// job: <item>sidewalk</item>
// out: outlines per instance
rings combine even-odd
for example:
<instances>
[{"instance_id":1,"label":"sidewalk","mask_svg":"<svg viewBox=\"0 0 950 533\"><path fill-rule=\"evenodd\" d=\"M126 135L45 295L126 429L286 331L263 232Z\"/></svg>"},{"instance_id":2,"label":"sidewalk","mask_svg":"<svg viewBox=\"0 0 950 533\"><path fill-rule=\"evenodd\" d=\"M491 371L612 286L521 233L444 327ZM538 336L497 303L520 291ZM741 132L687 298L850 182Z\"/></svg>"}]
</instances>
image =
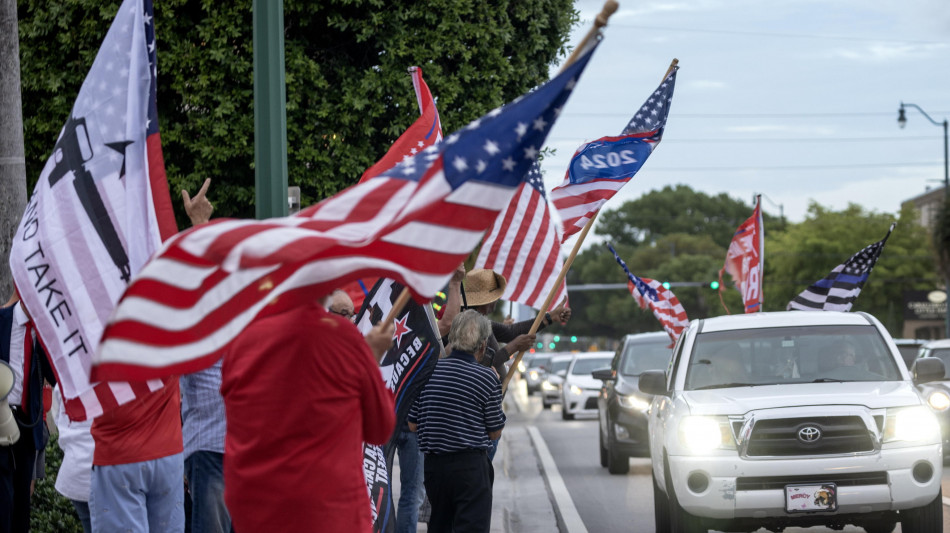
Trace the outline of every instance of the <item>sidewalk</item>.
<instances>
[{"instance_id":1,"label":"sidewalk","mask_svg":"<svg viewBox=\"0 0 950 533\"><path fill-rule=\"evenodd\" d=\"M524 423L528 419L523 412L525 395L523 383L515 379L504 401L504 409L508 420L493 462L495 476L494 482L491 533L550 533L559 531L555 510L543 477L534 446ZM399 501L399 469L397 460L392 473L394 500ZM427 532L426 524L419 523L417 532Z\"/></svg>"}]
</instances>

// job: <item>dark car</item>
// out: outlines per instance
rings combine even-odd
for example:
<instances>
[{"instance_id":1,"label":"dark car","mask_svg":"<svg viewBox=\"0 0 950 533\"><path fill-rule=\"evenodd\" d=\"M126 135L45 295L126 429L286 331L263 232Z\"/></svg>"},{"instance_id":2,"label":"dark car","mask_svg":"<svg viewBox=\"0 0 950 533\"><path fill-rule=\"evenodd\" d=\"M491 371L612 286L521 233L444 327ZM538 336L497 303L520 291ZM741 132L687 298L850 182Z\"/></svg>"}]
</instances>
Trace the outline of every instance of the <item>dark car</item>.
<instances>
[{"instance_id":1,"label":"dark car","mask_svg":"<svg viewBox=\"0 0 950 533\"><path fill-rule=\"evenodd\" d=\"M533 354L525 369L523 375L525 379L527 388L527 394L531 395L541 390L541 384L545 377L551 359L552 353L541 352Z\"/></svg>"},{"instance_id":2,"label":"dark car","mask_svg":"<svg viewBox=\"0 0 950 533\"><path fill-rule=\"evenodd\" d=\"M629 457L649 457L648 420L647 416L653 396L640 392L638 385L639 374L649 370L666 370L672 357L671 339L666 332L627 335L612 361L610 370L595 371L594 377L604 381L598 399L600 463L612 474L626 474L629 470Z\"/></svg>"},{"instance_id":3,"label":"dark car","mask_svg":"<svg viewBox=\"0 0 950 533\"><path fill-rule=\"evenodd\" d=\"M917 388L928 405L936 415L940 423L943 445L944 459L950 457L950 340L945 339L929 342L920 348L920 358L936 358L942 360L947 373L943 380L939 380L917 385Z\"/></svg>"}]
</instances>

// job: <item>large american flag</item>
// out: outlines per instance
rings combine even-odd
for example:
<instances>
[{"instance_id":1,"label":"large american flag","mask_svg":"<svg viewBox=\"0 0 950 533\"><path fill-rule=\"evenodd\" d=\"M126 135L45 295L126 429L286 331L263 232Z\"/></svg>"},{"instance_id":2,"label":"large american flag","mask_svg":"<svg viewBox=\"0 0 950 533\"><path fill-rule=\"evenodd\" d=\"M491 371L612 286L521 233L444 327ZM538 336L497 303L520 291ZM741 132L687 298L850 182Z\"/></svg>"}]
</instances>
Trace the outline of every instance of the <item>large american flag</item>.
<instances>
[{"instance_id":1,"label":"large american flag","mask_svg":"<svg viewBox=\"0 0 950 533\"><path fill-rule=\"evenodd\" d=\"M573 156L563 183L551 191L551 198L564 224L563 240L581 230L587 223L612 196L637 173L662 137L670 108L678 66L674 68L633 117L620 136L604 137L581 146Z\"/></svg>"},{"instance_id":2,"label":"large american flag","mask_svg":"<svg viewBox=\"0 0 950 533\"><path fill-rule=\"evenodd\" d=\"M608 243L608 247L628 277L628 287L633 297L638 303L641 309L650 309L674 342L677 340L689 323L685 310L671 290L663 287L662 283L652 279L639 277L631 273L627 265L619 256L615 249Z\"/></svg>"},{"instance_id":3,"label":"large american flag","mask_svg":"<svg viewBox=\"0 0 950 533\"><path fill-rule=\"evenodd\" d=\"M105 323L131 278L161 245L161 241L176 232L166 180L156 110L156 52L151 0L125 0L120 6L75 101L65 125L38 180L15 237L9 261L17 291L29 311L57 374L67 414L72 420L85 420L163 386L160 380L131 383L91 383L89 369Z\"/></svg>"},{"instance_id":4,"label":"large american flag","mask_svg":"<svg viewBox=\"0 0 950 533\"><path fill-rule=\"evenodd\" d=\"M356 185L294 216L261 221L219 220L177 235L141 272L123 296L104 333L92 374L101 379L144 379L197 371L210 365L255 316L275 312L321 296L355 278L372 276L389 277L407 285L418 302L430 299L477 244L500 210L506 206L536 158L549 130L593 53L593 47L554 79L503 108L496 109L378 177Z\"/></svg>"},{"instance_id":5,"label":"large american flag","mask_svg":"<svg viewBox=\"0 0 950 533\"><path fill-rule=\"evenodd\" d=\"M474 264L474 268L487 268L503 275L508 282L502 298L540 309L556 281L563 267L559 233L551 217L540 168L535 163L506 209L500 213L489 230ZM561 302L568 296L563 280L552 302Z\"/></svg>"},{"instance_id":6,"label":"large american flag","mask_svg":"<svg viewBox=\"0 0 950 533\"><path fill-rule=\"evenodd\" d=\"M885 237L881 240L867 246L833 269L827 276L810 286L788 303L787 310L849 311L861 291L880 255L885 244L896 224L892 223Z\"/></svg>"},{"instance_id":7,"label":"large american flag","mask_svg":"<svg viewBox=\"0 0 950 533\"><path fill-rule=\"evenodd\" d=\"M382 158L362 174L360 184L389 170L401 162L410 158L426 148L442 140L442 131L440 119L432 94L422 76L422 68L414 66L409 68L420 112L420 116L393 144ZM366 295L376 282L376 277L356 280L344 287L354 304L354 308L359 310Z\"/></svg>"}]
</instances>

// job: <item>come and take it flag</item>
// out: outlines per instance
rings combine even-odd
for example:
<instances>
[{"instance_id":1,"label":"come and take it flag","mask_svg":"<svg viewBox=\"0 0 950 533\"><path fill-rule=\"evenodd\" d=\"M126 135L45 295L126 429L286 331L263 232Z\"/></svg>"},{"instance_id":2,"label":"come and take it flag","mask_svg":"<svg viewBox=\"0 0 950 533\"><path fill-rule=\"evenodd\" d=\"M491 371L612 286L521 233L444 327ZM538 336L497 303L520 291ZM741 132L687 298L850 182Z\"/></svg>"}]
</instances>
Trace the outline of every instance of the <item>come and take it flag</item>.
<instances>
[{"instance_id":1,"label":"come and take it flag","mask_svg":"<svg viewBox=\"0 0 950 533\"><path fill-rule=\"evenodd\" d=\"M551 191L551 198L564 224L563 240L580 231L608 200L639 171L662 137L670 108L678 67L674 67L672 71L633 117L620 136L604 137L581 146L572 158L563 183Z\"/></svg>"},{"instance_id":2,"label":"come and take it flag","mask_svg":"<svg viewBox=\"0 0 950 533\"><path fill-rule=\"evenodd\" d=\"M735 233L728 249L724 266L719 273L719 295L725 309L726 306L722 298L724 287L722 283L723 273L728 272L731 276L742 297L744 304L745 313L757 312L762 310L762 277L764 265L764 227L762 222L761 205L761 197L759 194L752 216L742 223Z\"/></svg>"},{"instance_id":3,"label":"come and take it flag","mask_svg":"<svg viewBox=\"0 0 950 533\"><path fill-rule=\"evenodd\" d=\"M439 115L432 95L422 76L422 69L414 66L409 68L420 111L420 116L393 144L384 156L376 163L364 172L360 180L361 183L379 175L428 147L442 140L442 131ZM362 305L364 298L376 281L376 277L358 280L343 287L354 303L354 308L358 310Z\"/></svg>"},{"instance_id":4,"label":"come and take it flag","mask_svg":"<svg viewBox=\"0 0 950 533\"><path fill-rule=\"evenodd\" d=\"M411 300L395 319L394 344L383 357L380 364L385 382L394 395L396 422L396 429L388 442L383 446L364 444L364 474L369 492L375 532L394 532L395 522L391 477L396 443L405 424L411 404L427 382L443 349L431 305L421 305ZM382 279L374 286L356 320L357 326L365 335L388 314L403 288L401 284L392 280Z\"/></svg>"},{"instance_id":5,"label":"come and take it flag","mask_svg":"<svg viewBox=\"0 0 950 533\"><path fill-rule=\"evenodd\" d=\"M854 302L860 293L880 255L885 244L896 224L892 223L886 235L882 240L867 246L852 256L845 262L835 267L827 276L810 286L788 303L786 310L850 311Z\"/></svg>"},{"instance_id":6,"label":"come and take it flag","mask_svg":"<svg viewBox=\"0 0 950 533\"><path fill-rule=\"evenodd\" d=\"M627 265L619 256L615 249L608 243L608 247L628 277L628 288L641 309L650 309L673 341L675 343L689 323L685 310L673 293L668 289L664 288L660 282L647 278L641 278L631 273Z\"/></svg>"},{"instance_id":7,"label":"come and take it flag","mask_svg":"<svg viewBox=\"0 0 950 533\"><path fill-rule=\"evenodd\" d=\"M551 81L504 107L493 111L374 179L354 186L294 216L260 221L219 219L176 235L143 269L125 293L104 332L92 375L101 379L144 379L194 372L210 366L249 322L257 316L281 311L326 294L352 280L372 276L393 278L405 284L417 301L426 301L445 285L458 265L474 249L501 209L506 206L534 162L550 128L590 58L594 47Z\"/></svg>"},{"instance_id":8,"label":"come and take it flag","mask_svg":"<svg viewBox=\"0 0 950 533\"><path fill-rule=\"evenodd\" d=\"M550 213L539 165L535 164L505 210L501 212L489 230L474 264L474 268L486 268L502 274L508 282L501 298L537 308L541 307L561 272L563 264L561 256L561 239ZM562 302L568 296L563 280L552 302Z\"/></svg>"},{"instance_id":9,"label":"come and take it flag","mask_svg":"<svg viewBox=\"0 0 950 533\"><path fill-rule=\"evenodd\" d=\"M38 180L16 234L9 261L17 291L29 311L57 374L69 418L83 421L162 386L161 382L91 384L89 371L104 325L131 278L161 245L161 241L176 232L166 180L156 113L156 52L151 0L125 0L121 5L80 90L69 117Z\"/></svg>"}]
</instances>

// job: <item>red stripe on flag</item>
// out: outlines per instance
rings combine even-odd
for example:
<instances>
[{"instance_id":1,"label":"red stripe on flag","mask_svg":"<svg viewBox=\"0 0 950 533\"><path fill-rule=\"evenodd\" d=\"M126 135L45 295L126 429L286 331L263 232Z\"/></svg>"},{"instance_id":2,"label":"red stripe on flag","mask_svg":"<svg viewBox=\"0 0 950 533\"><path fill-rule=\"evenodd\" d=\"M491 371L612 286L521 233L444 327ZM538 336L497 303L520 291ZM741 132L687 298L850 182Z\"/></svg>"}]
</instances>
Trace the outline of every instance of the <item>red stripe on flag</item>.
<instances>
[{"instance_id":1,"label":"red stripe on flag","mask_svg":"<svg viewBox=\"0 0 950 533\"><path fill-rule=\"evenodd\" d=\"M178 232L177 225L171 201L164 164L160 133L154 133L146 138L146 145L149 173L149 185L151 189L151 195L162 242Z\"/></svg>"}]
</instances>

